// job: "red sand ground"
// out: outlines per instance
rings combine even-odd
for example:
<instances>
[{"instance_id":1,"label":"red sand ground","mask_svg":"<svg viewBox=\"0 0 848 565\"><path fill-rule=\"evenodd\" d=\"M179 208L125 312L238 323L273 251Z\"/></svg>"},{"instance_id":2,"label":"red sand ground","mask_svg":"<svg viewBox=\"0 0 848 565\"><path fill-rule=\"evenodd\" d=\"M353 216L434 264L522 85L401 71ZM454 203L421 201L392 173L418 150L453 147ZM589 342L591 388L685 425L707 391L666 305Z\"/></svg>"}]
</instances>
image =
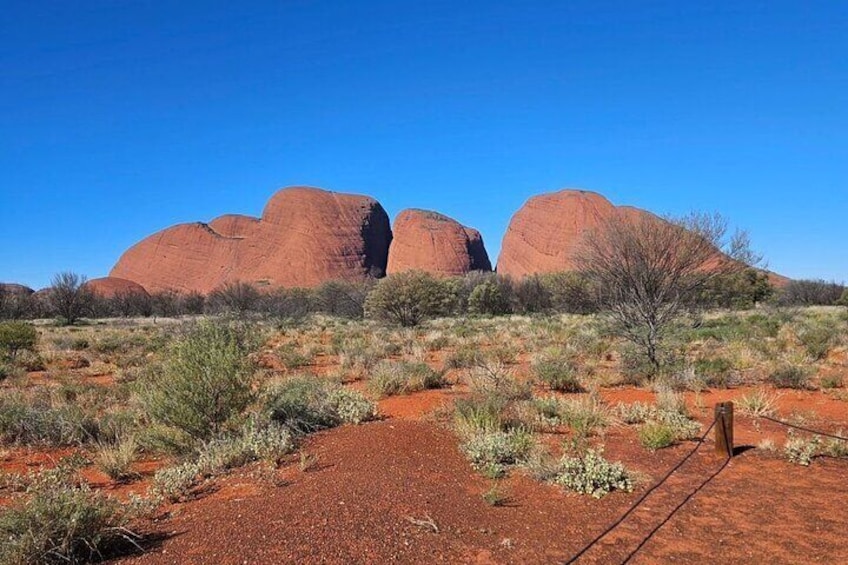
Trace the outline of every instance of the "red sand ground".
<instances>
[{"instance_id":1,"label":"red sand ground","mask_svg":"<svg viewBox=\"0 0 848 565\"><path fill-rule=\"evenodd\" d=\"M172 507L156 520L138 525L145 531L165 537L144 554L120 559L120 563L158 564L173 563L553 563L566 561L621 514L660 476L682 458L694 444L687 443L652 453L639 446L632 428L613 428L603 437L608 458L622 460L645 477L633 494L614 493L598 501L537 482L516 472L499 485L510 497L504 507L490 507L481 496L493 483L474 473L458 449L456 436L424 415L455 395L448 389L382 400L383 421L325 431L310 438L304 449L317 459L313 468L302 472L295 460L277 471L276 481L261 476L256 468L243 470L216 482L210 495ZM736 431L741 453L664 525L635 556L632 563L763 563L848 563L848 532L844 513L848 505L847 461L817 458L807 469L749 447L770 436L781 446L786 433L775 424L760 422L758 430L749 419L738 417ZM582 559L581 563L619 563L690 493L721 465L709 440L694 457L623 524ZM786 417L795 406L819 413L818 428L831 430L848 425L844 403L817 393L789 393L781 397L781 412ZM606 394L612 401L650 400L649 392L621 388ZM707 407L741 392L718 391L702 396ZM411 522L431 518L438 531Z\"/></svg>"}]
</instances>

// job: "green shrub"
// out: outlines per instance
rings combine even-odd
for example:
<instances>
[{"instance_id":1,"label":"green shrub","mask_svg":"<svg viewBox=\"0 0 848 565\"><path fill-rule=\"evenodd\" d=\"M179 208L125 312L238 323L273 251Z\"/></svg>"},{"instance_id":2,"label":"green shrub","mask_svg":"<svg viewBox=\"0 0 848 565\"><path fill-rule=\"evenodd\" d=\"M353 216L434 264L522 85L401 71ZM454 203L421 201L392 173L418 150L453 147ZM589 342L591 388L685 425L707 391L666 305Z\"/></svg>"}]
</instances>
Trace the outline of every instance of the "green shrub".
<instances>
[{"instance_id":1,"label":"green shrub","mask_svg":"<svg viewBox=\"0 0 848 565\"><path fill-rule=\"evenodd\" d=\"M365 312L368 317L408 327L417 325L425 319L449 314L453 309L456 298L454 290L449 282L438 279L427 273L420 271L407 271L390 275L380 280L369 294L365 303Z\"/></svg>"},{"instance_id":2,"label":"green shrub","mask_svg":"<svg viewBox=\"0 0 848 565\"><path fill-rule=\"evenodd\" d=\"M445 361L445 369L451 369L470 368L481 364L485 362L485 357L478 347L470 346L462 346L446 356Z\"/></svg>"},{"instance_id":3,"label":"green shrub","mask_svg":"<svg viewBox=\"0 0 848 565\"><path fill-rule=\"evenodd\" d=\"M0 322L0 351L6 354L10 359L14 360L19 350L34 350L37 342L38 335L34 326L27 322Z\"/></svg>"},{"instance_id":4,"label":"green shrub","mask_svg":"<svg viewBox=\"0 0 848 565\"><path fill-rule=\"evenodd\" d=\"M641 444L652 451L670 446L675 443L676 435L674 428L670 425L666 423L657 421L651 421L644 424L639 430L639 439Z\"/></svg>"},{"instance_id":5,"label":"green shrub","mask_svg":"<svg viewBox=\"0 0 848 565\"><path fill-rule=\"evenodd\" d=\"M4 391L0 396L0 440L4 443L19 443L24 445L43 444L57 446L80 445L97 440L100 435L100 427L94 414L85 409L78 403L65 401L48 389L36 389L32 391Z\"/></svg>"},{"instance_id":6,"label":"green shrub","mask_svg":"<svg viewBox=\"0 0 848 565\"><path fill-rule=\"evenodd\" d=\"M191 437L201 440L218 435L226 424L243 412L253 399L254 367L248 355L255 349L254 334L249 326L219 321L208 321L199 324L185 335L177 338L166 354L164 370L142 385L142 402L152 419L156 422L179 429Z\"/></svg>"},{"instance_id":7,"label":"green shrub","mask_svg":"<svg viewBox=\"0 0 848 565\"><path fill-rule=\"evenodd\" d=\"M86 483L74 480L73 470L61 464L58 468L40 473L32 477L23 499L4 510L0 517L0 563L17 564L76 563L99 559L107 549L130 540L133 535L125 528L131 516L127 509L114 499L92 490Z\"/></svg>"},{"instance_id":8,"label":"green shrub","mask_svg":"<svg viewBox=\"0 0 848 565\"><path fill-rule=\"evenodd\" d=\"M809 377L807 371L800 367L791 365L787 365L776 370L769 375L768 380L772 385L778 388L783 388L804 390L809 388Z\"/></svg>"},{"instance_id":9,"label":"green shrub","mask_svg":"<svg viewBox=\"0 0 848 565\"><path fill-rule=\"evenodd\" d=\"M312 376L301 376L291 378L270 386L263 395L264 408L272 420L298 433L307 433L336 426L345 423L359 423L372 419L376 416L376 406L366 399L359 392L346 389L335 383Z\"/></svg>"},{"instance_id":10,"label":"green shrub","mask_svg":"<svg viewBox=\"0 0 848 565\"><path fill-rule=\"evenodd\" d=\"M174 466L161 469L155 474L152 489L153 494L171 501L176 501L186 497L193 488L208 478L217 476L230 469L237 468L257 460L264 460L276 463L282 456L291 452L294 448L294 442L291 432L286 428L274 423L261 423L251 418L240 434L218 438L204 443L195 457Z\"/></svg>"},{"instance_id":11,"label":"green shrub","mask_svg":"<svg viewBox=\"0 0 848 565\"><path fill-rule=\"evenodd\" d=\"M541 382L548 386L551 390L569 393L574 393L583 392L584 390L578 378L578 374L576 363L572 360L564 357L556 356L548 356L540 359L532 364L532 368L533 374L537 381Z\"/></svg>"},{"instance_id":12,"label":"green shrub","mask_svg":"<svg viewBox=\"0 0 848 565\"><path fill-rule=\"evenodd\" d=\"M403 394L408 394L422 390L442 387L445 383L443 375L430 368L425 362L404 362L384 361L378 365L368 382L368 390L381 397Z\"/></svg>"},{"instance_id":13,"label":"green shrub","mask_svg":"<svg viewBox=\"0 0 848 565\"><path fill-rule=\"evenodd\" d=\"M730 383L733 371L733 363L729 359L722 357L716 357L712 358L699 358L695 363L695 370L697 374L703 376L706 384L713 387L727 388Z\"/></svg>"},{"instance_id":14,"label":"green shrub","mask_svg":"<svg viewBox=\"0 0 848 565\"><path fill-rule=\"evenodd\" d=\"M468 301L468 312L475 314L497 316L511 313L512 308L509 294L506 291L504 285L500 284L495 280L489 279L479 284L471 291Z\"/></svg>"},{"instance_id":15,"label":"green shrub","mask_svg":"<svg viewBox=\"0 0 848 565\"><path fill-rule=\"evenodd\" d=\"M741 413L752 417L771 416L775 414L776 410L777 395L769 394L764 390L761 389L754 392L748 393L737 399L737 404L739 405Z\"/></svg>"},{"instance_id":16,"label":"green shrub","mask_svg":"<svg viewBox=\"0 0 848 565\"><path fill-rule=\"evenodd\" d=\"M131 466L136 459L138 447L134 438L128 437L114 445L108 444L101 445L97 452L96 462L98 469L105 473L109 478L115 481L124 481L132 478L137 475L131 471Z\"/></svg>"},{"instance_id":17,"label":"green shrub","mask_svg":"<svg viewBox=\"0 0 848 565\"><path fill-rule=\"evenodd\" d=\"M461 433L470 434L481 432L492 432L502 430L507 420L505 412L510 402L505 398L495 394L476 394L469 397L456 399L454 406L454 421Z\"/></svg>"},{"instance_id":18,"label":"green shrub","mask_svg":"<svg viewBox=\"0 0 848 565\"><path fill-rule=\"evenodd\" d=\"M806 349L808 354L815 360L820 360L825 358L832 347L836 344L839 330L833 322L829 320L821 320L814 322L810 321L800 326L797 330L797 336Z\"/></svg>"},{"instance_id":19,"label":"green shrub","mask_svg":"<svg viewBox=\"0 0 848 565\"><path fill-rule=\"evenodd\" d=\"M466 439L462 445L462 449L474 468L483 472L491 478L502 476L505 472L507 467L524 461L530 453L534 445L533 435L523 430L511 430L509 431L492 431L475 433Z\"/></svg>"},{"instance_id":20,"label":"green shrub","mask_svg":"<svg viewBox=\"0 0 848 565\"><path fill-rule=\"evenodd\" d=\"M565 455L559 462L552 481L571 490L581 494L588 494L596 498L600 498L615 490L632 491L633 487L633 482L630 475L621 463L612 463L604 458L602 450L598 449L589 449L577 456Z\"/></svg>"}]
</instances>

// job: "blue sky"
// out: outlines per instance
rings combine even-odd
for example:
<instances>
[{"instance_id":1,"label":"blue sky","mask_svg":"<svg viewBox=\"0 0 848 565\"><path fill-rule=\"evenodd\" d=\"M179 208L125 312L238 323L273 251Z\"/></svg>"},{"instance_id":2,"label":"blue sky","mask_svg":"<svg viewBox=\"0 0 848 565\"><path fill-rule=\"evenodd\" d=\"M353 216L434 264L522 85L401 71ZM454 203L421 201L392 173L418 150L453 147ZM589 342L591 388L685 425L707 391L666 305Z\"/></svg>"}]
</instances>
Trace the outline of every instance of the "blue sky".
<instances>
[{"instance_id":1,"label":"blue sky","mask_svg":"<svg viewBox=\"0 0 848 565\"><path fill-rule=\"evenodd\" d=\"M207 220L226 212L259 215L266 200L280 186L303 184L376 196L392 217L405 207L434 208L480 230L494 261L509 219L529 196L569 186L599 191L618 204L630 204L666 214L716 210L747 230L774 270L790 276L848 280L848 2L755 2L370 1L176 2L134 1L39 2L5 1L0 22L0 279L42 288L56 272L70 269L92 277L106 275L123 250L148 234L178 222Z\"/></svg>"}]
</instances>

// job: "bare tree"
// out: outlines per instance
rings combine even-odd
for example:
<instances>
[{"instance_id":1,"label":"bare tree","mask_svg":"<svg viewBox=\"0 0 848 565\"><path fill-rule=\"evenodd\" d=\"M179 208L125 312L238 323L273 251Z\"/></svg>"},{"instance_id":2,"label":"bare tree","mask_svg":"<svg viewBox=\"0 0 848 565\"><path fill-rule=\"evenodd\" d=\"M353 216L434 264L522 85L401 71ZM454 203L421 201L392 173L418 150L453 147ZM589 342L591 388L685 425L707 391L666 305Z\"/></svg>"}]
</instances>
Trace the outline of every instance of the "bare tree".
<instances>
[{"instance_id":1,"label":"bare tree","mask_svg":"<svg viewBox=\"0 0 848 565\"><path fill-rule=\"evenodd\" d=\"M54 312L68 324L72 325L88 313L94 301L94 295L90 288L86 287L86 277L72 272L63 272L54 276L51 282L51 287L48 300Z\"/></svg>"},{"instance_id":2,"label":"bare tree","mask_svg":"<svg viewBox=\"0 0 848 565\"><path fill-rule=\"evenodd\" d=\"M727 223L717 214L693 214L679 220L660 219L654 216L615 216L587 235L576 258L580 270L596 291L600 307L609 314L614 332L636 345L645 355L655 371L661 370L661 344L670 326L677 320L697 301L701 290L714 278L745 268L745 264L723 253L731 244L725 241ZM740 256L748 244L730 250Z\"/></svg>"}]
</instances>

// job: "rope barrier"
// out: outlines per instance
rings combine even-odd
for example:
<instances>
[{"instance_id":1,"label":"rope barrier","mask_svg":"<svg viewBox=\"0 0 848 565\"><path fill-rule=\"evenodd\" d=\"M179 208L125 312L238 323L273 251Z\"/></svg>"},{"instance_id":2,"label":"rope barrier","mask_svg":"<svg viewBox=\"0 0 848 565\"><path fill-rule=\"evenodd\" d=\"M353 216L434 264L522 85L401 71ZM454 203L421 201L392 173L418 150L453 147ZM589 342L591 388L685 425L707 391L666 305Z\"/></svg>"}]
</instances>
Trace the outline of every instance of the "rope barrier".
<instances>
[{"instance_id":1,"label":"rope barrier","mask_svg":"<svg viewBox=\"0 0 848 565\"><path fill-rule=\"evenodd\" d=\"M638 498L634 504L618 519L597 536L570 559L566 563L566 565L573 564L613 530L626 520L626 518L642 504L647 498L652 493L663 484L692 457L718 422L718 418L715 418L703 435L698 439L694 448L656 483ZM728 459L722 467L726 466ZM645 540L639 547L643 546Z\"/></svg>"},{"instance_id":2,"label":"rope barrier","mask_svg":"<svg viewBox=\"0 0 848 565\"><path fill-rule=\"evenodd\" d=\"M647 535L640 543L625 559L621 565L627 564L658 531L696 494L700 491L726 468L732 459L729 456L720 467L704 481L680 503L653 529Z\"/></svg>"},{"instance_id":3,"label":"rope barrier","mask_svg":"<svg viewBox=\"0 0 848 565\"><path fill-rule=\"evenodd\" d=\"M760 417L778 424L791 428L822 436L844 441L848 441L848 438L847 438L832 434L815 430L797 425L764 415L761 415Z\"/></svg>"}]
</instances>

